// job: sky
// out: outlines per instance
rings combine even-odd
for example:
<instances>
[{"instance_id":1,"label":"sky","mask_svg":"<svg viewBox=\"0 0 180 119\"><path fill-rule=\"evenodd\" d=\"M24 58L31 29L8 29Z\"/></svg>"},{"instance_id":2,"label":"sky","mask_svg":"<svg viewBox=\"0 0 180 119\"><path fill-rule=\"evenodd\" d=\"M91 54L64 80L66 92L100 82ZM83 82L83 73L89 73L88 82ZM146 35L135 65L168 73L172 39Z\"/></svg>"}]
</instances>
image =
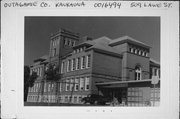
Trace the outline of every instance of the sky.
<instances>
[{"instance_id":1,"label":"sky","mask_svg":"<svg viewBox=\"0 0 180 119\"><path fill-rule=\"evenodd\" d=\"M65 17L32 17L28 16L30 17L25 17L25 39L24 64L27 65L31 65L33 62L33 60L47 54L48 55L49 54L50 38L50 34L58 31L60 27L71 31L76 32L81 34L81 36L88 36L94 39L104 36L106 36L112 39L113 39L127 35L135 39L145 43L150 46L151 46L150 52L150 57L159 62L160 60L160 17L122 17L117 16L111 17L70 17L71 16Z\"/></svg>"}]
</instances>

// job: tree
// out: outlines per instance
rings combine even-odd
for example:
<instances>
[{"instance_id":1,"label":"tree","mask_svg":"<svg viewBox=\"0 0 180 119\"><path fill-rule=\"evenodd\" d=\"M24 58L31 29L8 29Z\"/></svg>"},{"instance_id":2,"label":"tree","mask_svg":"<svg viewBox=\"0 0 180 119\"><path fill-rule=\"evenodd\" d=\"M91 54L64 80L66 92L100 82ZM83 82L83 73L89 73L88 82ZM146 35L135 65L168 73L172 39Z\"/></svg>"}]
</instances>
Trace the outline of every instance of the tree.
<instances>
[{"instance_id":1,"label":"tree","mask_svg":"<svg viewBox=\"0 0 180 119\"><path fill-rule=\"evenodd\" d=\"M48 81L57 81L59 78L59 68L54 66L50 64L48 68L45 72L47 82Z\"/></svg>"},{"instance_id":2,"label":"tree","mask_svg":"<svg viewBox=\"0 0 180 119\"><path fill-rule=\"evenodd\" d=\"M59 71L59 67L54 65L54 66L51 64L49 64L48 68L45 72L46 81L49 81L52 85L52 81L55 85L55 90L57 87L57 81L59 80L60 76ZM52 90L51 88L50 90Z\"/></svg>"},{"instance_id":3,"label":"tree","mask_svg":"<svg viewBox=\"0 0 180 119\"><path fill-rule=\"evenodd\" d=\"M27 101L28 91L29 87L33 87L34 85L34 83L37 78L38 77L36 72L32 72L32 74L30 74L30 70L29 66L24 66L24 101Z\"/></svg>"}]
</instances>

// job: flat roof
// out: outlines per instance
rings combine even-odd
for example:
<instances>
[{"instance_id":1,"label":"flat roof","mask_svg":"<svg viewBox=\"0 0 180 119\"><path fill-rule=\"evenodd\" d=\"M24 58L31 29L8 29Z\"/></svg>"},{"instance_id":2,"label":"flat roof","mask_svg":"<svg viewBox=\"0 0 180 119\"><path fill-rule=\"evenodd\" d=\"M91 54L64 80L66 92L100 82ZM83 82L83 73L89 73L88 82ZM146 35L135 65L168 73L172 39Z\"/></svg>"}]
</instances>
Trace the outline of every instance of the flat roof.
<instances>
[{"instance_id":1,"label":"flat roof","mask_svg":"<svg viewBox=\"0 0 180 119\"><path fill-rule=\"evenodd\" d=\"M96 83L96 85L102 85L115 84L119 84L128 83L132 83L145 82L149 82L153 80L150 79L146 79L142 80L138 80L126 81L118 81L108 82Z\"/></svg>"}]
</instances>

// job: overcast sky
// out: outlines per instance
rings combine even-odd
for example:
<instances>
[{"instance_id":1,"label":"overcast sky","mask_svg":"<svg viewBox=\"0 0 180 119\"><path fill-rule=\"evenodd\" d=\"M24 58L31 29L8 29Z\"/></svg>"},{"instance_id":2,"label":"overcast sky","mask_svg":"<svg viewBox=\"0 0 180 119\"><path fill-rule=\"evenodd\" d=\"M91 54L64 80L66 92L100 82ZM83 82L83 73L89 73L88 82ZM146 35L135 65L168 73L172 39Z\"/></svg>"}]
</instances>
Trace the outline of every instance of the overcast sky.
<instances>
[{"instance_id":1,"label":"overcast sky","mask_svg":"<svg viewBox=\"0 0 180 119\"><path fill-rule=\"evenodd\" d=\"M58 31L59 28L63 28L79 33L83 36L89 36L95 39L102 36L106 36L112 39L113 39L127 35L135 39L143 42L151 46L151 52L150 57L157 61L160 61L160 18L158 17L26 17L25 20L25 61L25 65L29 65L33 63L33 60L46 54L49 54L49 50L50 36L51 33Z\"/></svg>"}]
</instances>

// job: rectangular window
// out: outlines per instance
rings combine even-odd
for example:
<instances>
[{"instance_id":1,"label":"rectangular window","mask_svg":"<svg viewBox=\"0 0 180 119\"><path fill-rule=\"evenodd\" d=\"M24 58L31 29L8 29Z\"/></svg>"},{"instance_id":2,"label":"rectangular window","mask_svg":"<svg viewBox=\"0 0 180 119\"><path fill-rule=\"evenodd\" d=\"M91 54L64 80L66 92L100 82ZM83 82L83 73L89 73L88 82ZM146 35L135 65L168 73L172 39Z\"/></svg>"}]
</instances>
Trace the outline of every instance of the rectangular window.
<instances>
[{"instance_id":1,"label":"rectangular window","mask_svg":"<svg viewBox=\"0 0 180 119\"><path fill-rule=\"evenodd\" d=\"M154 69L154 75L157 76L157 69Z\"/></svg>"},{"instance_id":2,"label":"rectangular window","mask_svg":"<svg viewBox=\"0 0 180 119\"><path fill-rule=\"evenodd\" d=\"M74 86L74 79L70 79L70 91L72 91Z\"/></svg>"},{"instance_id":3,"label":"rectangular window","mask_svg":"<svg viewBox=\"0 0 180 119\"><path fill-rule=\"evenodd\" d=\"M38 68L38 76L40 76L40 68Z\"/></svg>"},{"instance_id":4,"label":"rectangular window","mask_svg":"<svg viewBox=\"0 0 180 119\"><path fill-rule=\"evenodd\" d=\"M46 85L48 84L44 83L44 92L46 92Z\"/></svg>"},{"instance_id":5,"label":"rectangular window","mask_svg":"<svg viewBox=\"0 0 180 119\"><path fill-rule=\"evenodd\" d=\"M56 56L56 48L54 48L53 51L53 56Z\"/></svg>"},{"instance_id":6,"label":"rectangular window","mask_svg":"<svg viewBox=\"0 0 180 119\"><path fill-rule=\"evenodd\" d=\"M80 60L79 56L76 60L76 70L79 70L80 68Z\"/></svg>"},{"instance_id":7,"label":"rectangular window","mask_svg":"<svg viewBox=\"0 0 180 119\"><path fill-rule=\"evenodd\" d=\"M51 87L51 91L55 90L54 89L54 84L52 82Z\"/></svg>"},{"instance_id":8,"label":"rectangular window","mask_svg":"<svg viewBox=\"0 0 180 119\"><path fill-rule=\"evenodd\" d=\"M64 73L65 62L62 62L61 67L61 73Z\"/></svg>"},{"instance_id":9,"label":"rectangular window","mask_svg":"<svg viewBox=\"0 0 180 119\"><path fill-rule=\"evenodd\" d=\"M84 90L84 80L85 82L84 77L83 77L81 78L80 79L80 90Z\"/></svg>"},{"instance_id":10,"label":"rectangular window","mask_svg":"<svg viewBox=\"0 0 180 119\"><path fill-rule=\"evenodd\" d=\"M41 83L37 83L37 91L36 92L40 91L39 90L39 86L41 86L39 84Z\"/></svg>"},{"instance_id":11,"label":"rectangular window","mask_svg":"<svg viewBox=\"0 0 180 119\"><path fill-rule=\"evenodd\" d=\"M68 60L67 68L67 72L71 71L71 60Z\"/></svg>"},{"instance_id":12,"label":"rectangular window","mask_svg":"<svg viewBox=\"0 0 180 119\"><path fill-rule=\"evenodd\" d=\"M48 85L48 92L50 92L50 89L51 85L49 83Z\"/></svg>"},{"instance_id":13,"label":"rectangular window","mask_svg":"<svg viewBox=\"0 0 180 119\"><path fill-rule=\"evenodd\" d=\"M83 48L80 48L80 52L84 51L83 50Z\"/></svg>"},{"instance_id":14,"label":"rectangular window","mask_svg":"<svg viewBox=\"0 0 180 119\"><path fill-rule=\"evenodd\" d=\"M69 91L70 86L69 83L69 79L67 79L66 82L66 91Z\"/></svg>"},{"instance_id":15,"label":"rectangular window","mask_svg":"<svg viewBox=\"0 0 180 119\"><path fill-rule=\"evenodd\" d=\"M71 45L71 41L72 40L68 39L67 44L69 47Z\"/></svg>"},{"instance_id":16,"label":"rectangular window","mask_svg":"<svg viewBox=\"0 0 180 119\"><path fill-rule=\"evenodd\" d=\"M59 90L61 93L62 89L62 83L59 83Z\"/></svg>"},{"instance_id":17,"label":"rectangular window","mask_svg":"<svg viewBox=\"0 0 180 119\"><path fill-rule=\"evenodd\" d=\"M79 103L81 103L81 101L82 97L80 95L79 97Z\"/></svg>"},{"instance_id":18,"label":"rectangular window","mask_svg":"<svg viewBox=\"0 0 180 119\"><path fill-rule=\"evenodd\" d=\"M89 90L89 79L91 78L87 77L86 76L85 83L85 90Z\"/></svg>"},{"instance_id":19,"label":"rectangular window","mask_svg":"<svg viewBox=\"0 0 180 119\"><path fill-rule=\"evenodd\" d=\"M81 57L81 69L84 69L85 67L85 56Z\"/></svg>"},{"instance_id":20,"label":"rectangular window","mask_svg":"<svg viewBox=\"0 0 180 119\"><path fill-rule=\"evenodd\" d=\"M77 96L74 96L74 103L77 103Z\"/></svg>"},{"instance_id":21,"label":"rectangular window","mask_svg":"<svg viewBox=\"0 0 180 119\"><path fill-rule=\"evenodd\" d=\"M68 100L68 96L65 96L65 101L67 104Z\"/></svg>"},{"instance_id":22,"label":"rectangular window","mask_svg":"<svg viewBox=\"0 0 180 119\"><path fill-rule=\"evenodd\" d=\"M75 81L75 88L74 86L76 92L77 91L79 90L79 78L76 78Z\"/></svg>"},{"instance_id":23,"label":"rectangular window","mask_svg":"<svg viewBox=\"0 0 180 119\"><path fill-rule=\"evenodd\" d=\"M75 46L75 41L73 41L72 46Z\"/></svg>"},{"instance_id":24,"label":"rectangular window","mask_svg":"<svg viewBox=\"0 0 180 119\"><path fill-rule=\"evenodd\" d=\"M86 64L86 68L89 68L90 67L91 55L88 55L87 58Z\"/></svg>"},{"instance_id":25,"label":"rectangular window","mask_svg":"<svg viewBox=\"0 0 180 119\"><path fill-rule=\"evenodd\" d=\"M75 59L73 59L72 62L72 71L76 70L75 69L76 63L75 64Z\"/></svg>"},{"instance_id":26,"label":"rectangular window","mask_svg":"<svg viewBox=\"0 0 180 119\"><path fill-rule=\"evenodd\" d=\"M33 92L36 92L36 85L34 84L33 88Z\"/></svg>"},{"instance_id":27,"label":"rectangular window","mask_svg":"<svg viewBox=\"0 0 180 119\"><path fill-rule=\"evenodd\" d=\"M68 44L66 39L64 39L64 45L67 45Z\"/></svg>"},{"instance_id":28,"label":"rectangular window","mask_svg":"<svg viewBox=\"0 0 180 119\"><path fill-rule=\"evenodd\" d=\"M41 67L39 67L39 75L41 78Z\"/></svg>"}]
</instances>

